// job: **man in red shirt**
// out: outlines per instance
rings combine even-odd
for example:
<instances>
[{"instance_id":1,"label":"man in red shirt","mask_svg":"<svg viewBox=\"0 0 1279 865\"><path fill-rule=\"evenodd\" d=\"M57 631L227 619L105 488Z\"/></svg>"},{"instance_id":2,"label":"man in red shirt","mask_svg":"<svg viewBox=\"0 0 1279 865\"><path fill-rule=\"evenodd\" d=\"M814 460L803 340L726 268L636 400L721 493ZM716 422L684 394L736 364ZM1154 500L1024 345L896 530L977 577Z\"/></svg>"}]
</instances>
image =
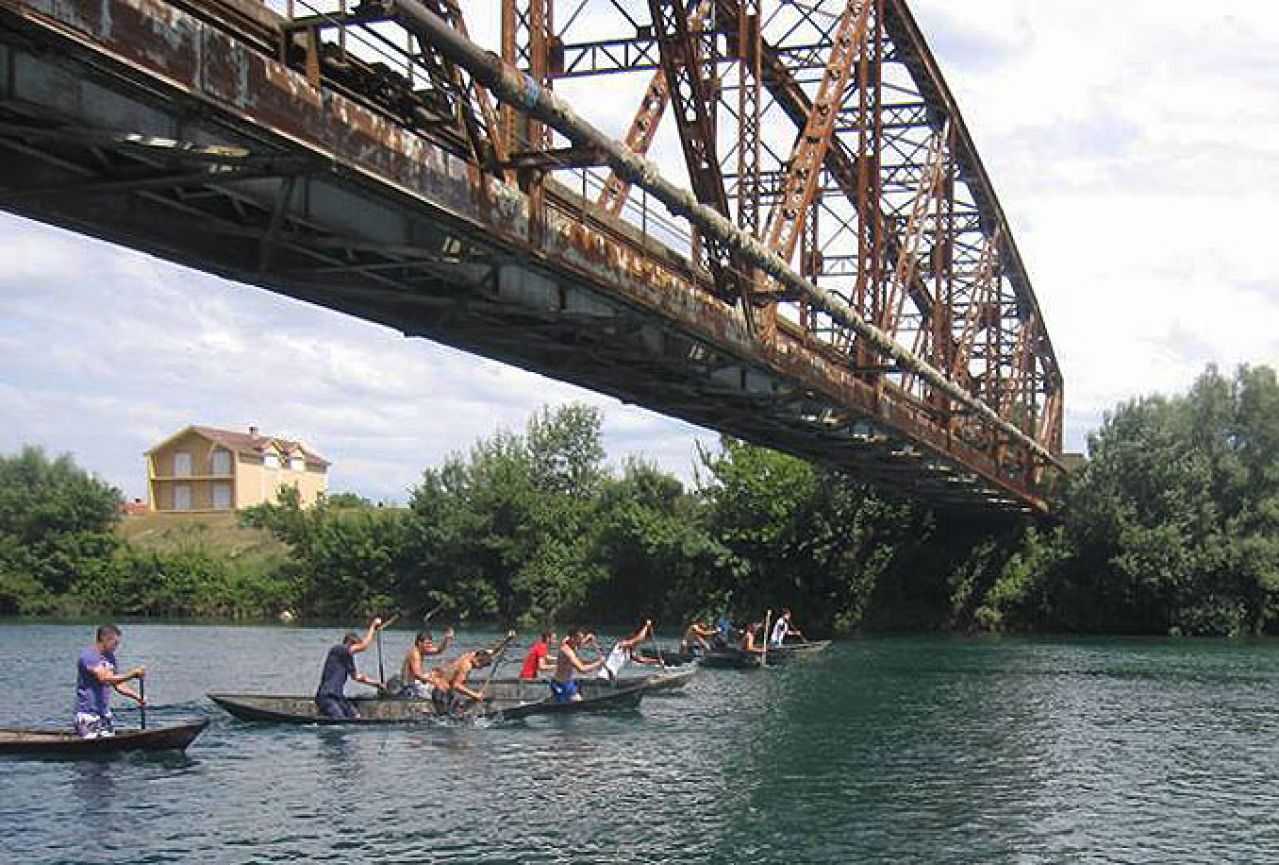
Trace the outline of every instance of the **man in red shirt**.
<instances>
[{"instance_id":1,"label":"man in red shirt","mask_svg":"<svg viewBox=\"0 0 1279 865\"><path fill-rule=\"evenodd\" d=\"M533 644L526 656L520 674L520 678L526 680L535 680L539 678L540 674L552 668L556 662L556 658L549 655L549 648L554 642L556 634L552 631L548 630L541 633L539 640Z\"/></svg>"}]
</instances>

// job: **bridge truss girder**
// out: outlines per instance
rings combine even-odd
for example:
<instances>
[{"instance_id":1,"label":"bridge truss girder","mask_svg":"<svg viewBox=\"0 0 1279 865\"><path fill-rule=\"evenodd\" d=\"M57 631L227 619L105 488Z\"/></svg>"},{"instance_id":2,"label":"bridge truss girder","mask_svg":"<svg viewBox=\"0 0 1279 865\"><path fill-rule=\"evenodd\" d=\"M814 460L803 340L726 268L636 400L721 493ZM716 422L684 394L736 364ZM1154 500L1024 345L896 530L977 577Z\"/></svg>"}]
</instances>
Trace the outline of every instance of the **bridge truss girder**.
<instances>
[{"instance_id":1,"label":"bridge truss girder","mask_svg":"<svg viewBox=\"0 0 1279 865\"><path fill-rule=\"evenodd\" d=\"M231 15L245 0L171 1L210 29L201 63L217 57L213 37L229 40L241 80L266 90L284 79L245 71L272 64L291 70L293 100L308 84L325 93L313 128L260 134L295 122L260 93L254 99L273 110L246 121L232 105L211 112L208 124L155 121L175 140L198 128L200 140L234 139L248 154L241 160L201 161L194 150L161 154L131 141L109 147L10 93L0 116L0 149L21 159L0 160L0 206L526 366L752 440L837 465L854 476L945 503L1046 509L1055 468L882 355L808 299L769 291L752 272L750 302L728 297L696 260L696 244L638 191L624 190L604 206L593 204L607 177L598 153L577 152L508 102L499 120L487 93L398 22L393 2L367 2L340 16L337 4L319 20L278 23L254 11L250 26ZM866 321L890 325L896 339L1054 453L1060 453L1062 387L1041 316L998 204L936 68L901 1L869 0L866 47L854 56L829 145L821 160L793 253L805 278L842 296ZM834 21L819 5L715 0L706 40L715 64L702 108L717 126L709 148L721 176L724 211L754 234L785 188L789 155L811 116L814 95L830 68ZM518 14L501 48L543 86L611 70L584 68L584 58L605 55L574 40L581 9L556 17L553 0L506 0ZM439 213L414 220L387 208L428 166L402 167L378 148L391 144L436 149L454 163L434 184L468 183L466 218ZM661 48L643 26L644 0L631 6L641 26L608 49L646 58L629 66L650 81L661 65ZM340 106L351 127L338 165L323 155L322 125ZM403 48L396 65L369 61L353 45L371 39ZM163 0L105 0L117 27ZM0 24L39 19L24 0L0 0ZM620 268L631 270L629 295L600 299ZM440 1L436 11L461 32L463 11ZM314 130L318 149L299 154L297 144ZM762 309L776 321L772 328L751 327ZM664 113L658 99L647 104L652 125ZM381 176L394 192L368 197ZM137 64L146 67L147 49L139 38ZM87 195L80 203L66 198L71 187ZM218 84L226 69L201 73Z\"/></svg>"}]
</instances>

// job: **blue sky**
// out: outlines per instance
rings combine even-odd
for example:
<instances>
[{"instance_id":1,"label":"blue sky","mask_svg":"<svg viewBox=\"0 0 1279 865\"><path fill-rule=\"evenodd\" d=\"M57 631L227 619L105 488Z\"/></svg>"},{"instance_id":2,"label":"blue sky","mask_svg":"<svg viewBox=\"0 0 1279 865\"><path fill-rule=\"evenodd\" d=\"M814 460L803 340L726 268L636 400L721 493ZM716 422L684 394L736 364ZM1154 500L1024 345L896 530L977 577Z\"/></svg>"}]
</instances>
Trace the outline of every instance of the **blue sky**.
<instances>
[{"instance_id":1,"label":"blue sky","mask_svg":"<svg viewBox=\"0 0 1279 865\"><path fill-rule=\"evenodd\" d=\"M1279 12L1262 3L1235 4L1230 14L1202 3L992 0L966 3L918 0L911 5L937 54L1004 204L1041 301L1067 379L1067 447L1079 448L1108 406L1144 392L1183 389L1206 364L1274 363L1279 346L1279 266L1271 253L1274 199L1279 183ZM335 462L331 486L399 500L421 470L500 426L518 427L538 405L578 399L601 407L611 458L638 453L688 478L697 435L712 441L712 434L600 396L337 314L12 217L0 217L0 453L31 443L68 452L132 496L144 491L143 450L188 422L247 427L303 439ZM629 101L579 98L578 110L606 128L621 132Z\"/></svg>"}]
</instances>

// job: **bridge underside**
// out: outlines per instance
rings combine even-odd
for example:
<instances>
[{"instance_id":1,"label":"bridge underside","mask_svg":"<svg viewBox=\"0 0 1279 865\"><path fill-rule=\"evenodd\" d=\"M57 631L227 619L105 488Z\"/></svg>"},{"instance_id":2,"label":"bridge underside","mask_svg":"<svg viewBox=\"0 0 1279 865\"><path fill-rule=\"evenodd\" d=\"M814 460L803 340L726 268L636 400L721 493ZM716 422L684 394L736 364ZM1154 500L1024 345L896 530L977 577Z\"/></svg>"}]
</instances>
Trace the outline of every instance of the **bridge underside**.
<instances>
[{"instance_id":1,"label":"bridge underside","mask_svg":"<svg viewBox=\"0 0 1279 865\"><path fill-rule=\"evenodd\" d=\"M205 19L161 0L107 0L88 4L0 0L0 208L313 303L573 383L695 423L837 467L854 478L945 507L1047 511L1044 474L963 439L951 419L939 422L910 400L877 386L842 358L793 328L781 327L770 341L761 341L734 305L704 289L705 275L647 231L603 214L577 190L549 181L540 200L485 176L449 146L405 128L357 101L313 84L269 55L270 15L247 12L243 21Z\"/></svg>"}]
</instances>

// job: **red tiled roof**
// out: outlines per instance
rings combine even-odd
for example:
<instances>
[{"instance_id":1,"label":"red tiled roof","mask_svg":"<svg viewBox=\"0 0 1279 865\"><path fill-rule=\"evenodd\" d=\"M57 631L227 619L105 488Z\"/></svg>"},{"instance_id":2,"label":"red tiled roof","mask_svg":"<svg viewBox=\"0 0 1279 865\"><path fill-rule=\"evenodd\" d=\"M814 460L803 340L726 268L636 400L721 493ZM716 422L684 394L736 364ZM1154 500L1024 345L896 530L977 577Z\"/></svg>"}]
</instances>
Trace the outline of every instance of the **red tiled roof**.
<instances>
[{"instance_id":1,"label":"red tiled roof","mask_svg":"<svg viewBox=\"0 0 1279 865\"><path fill-rule=\"evenodd\" d=\"M192 431L209 439L236 453L263 454L268 445L273 444L287 455L299 455L309 462L315 463L327 468L331 463L321 456L310 450L300 442L269 436L239 432L203 426L191 426Z\"/></svg>"}]
</instances>

